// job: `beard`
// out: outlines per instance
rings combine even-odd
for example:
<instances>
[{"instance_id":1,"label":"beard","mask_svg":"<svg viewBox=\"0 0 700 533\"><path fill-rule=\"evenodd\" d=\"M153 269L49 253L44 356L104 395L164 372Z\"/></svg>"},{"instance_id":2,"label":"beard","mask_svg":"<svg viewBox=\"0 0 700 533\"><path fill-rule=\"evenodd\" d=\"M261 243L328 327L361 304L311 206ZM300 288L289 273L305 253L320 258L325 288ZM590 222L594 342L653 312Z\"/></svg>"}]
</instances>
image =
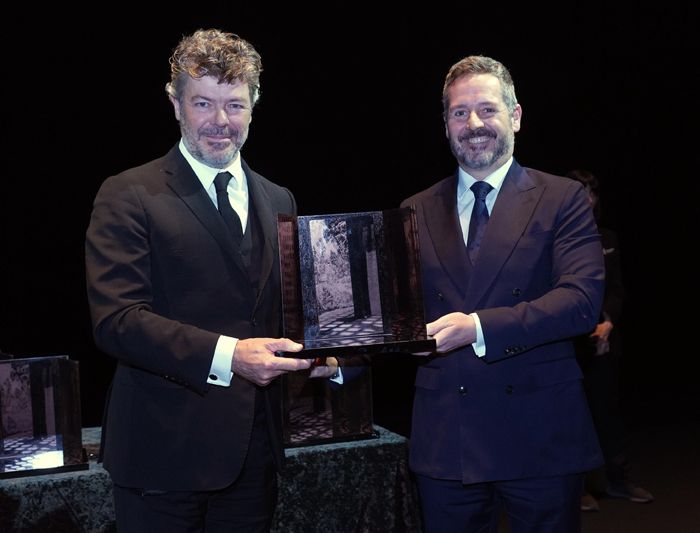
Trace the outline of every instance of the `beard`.
<instances>
[{"instance_id":1,"label":"beard","mask_svg":"<svg viewBox=\"0 0 700 533\"><path fill-rule=\"evenodd\" d=\"M474 170L479 170L488 169L500 160L513 152L514 140L514 136L513 132L507 133L503 136L499 136L484 127L473 131L466 131L462 133L455 138L450 135L449 140L450 147L453 154L462 167ZM474 150L470 149L467 140L476 137L489 137L495 139L495 146L491 149L482 149Z\"/></svg>"},{"instance_id":2,"label":"beard","mask_svg":"<svg viewBox=\"0 0 700 533\"><path fill-rule=\"evenodd\" d=\"M248 134L248 129L247 125L239 129L234 128L230 126L220 127L209 125L194 131L187 122L181 120L181 131L184 143L191 155L200 162L212 168L226 168L234 159L246 141ZM218 142L204 138L212 135L228 137Z\"/></svg>"}]
</instances>

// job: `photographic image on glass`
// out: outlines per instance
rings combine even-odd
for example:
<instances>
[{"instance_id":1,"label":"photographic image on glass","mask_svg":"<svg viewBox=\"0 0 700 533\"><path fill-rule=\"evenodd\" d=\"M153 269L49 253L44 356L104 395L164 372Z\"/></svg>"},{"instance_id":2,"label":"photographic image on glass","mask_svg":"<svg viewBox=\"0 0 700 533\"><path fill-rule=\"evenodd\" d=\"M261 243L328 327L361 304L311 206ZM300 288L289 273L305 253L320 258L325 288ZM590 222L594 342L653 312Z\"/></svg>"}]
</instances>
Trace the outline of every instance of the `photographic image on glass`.
<instances>
[{"instance_id":1,"label":"photographic image on glass","mask_svg":"<svg viewBox=\"0 0 700 533\"><path fill-rule=\"evenodd\" d=\"M46 356L30 358L0 360L0 479L86 469L88 465L81 439L81 417L79 391L78 363L65 356Z\"/></svg>"},{"instance_id":2,"label":"photographic image on glass","mask_svg":"<svg viewBox=\"0 0 700 533\"><path fill-rule=\"evenodd\" d=\"M306 216L277 215L283 302L284 336L304 344L304 351L297 353L284 352L284 356L297 357L339 356L387 352L421 352L434 350L435 342L426 335L421 284L418 236L414 212L410 207L380 211Z\"/></svg>"}]
</instances>

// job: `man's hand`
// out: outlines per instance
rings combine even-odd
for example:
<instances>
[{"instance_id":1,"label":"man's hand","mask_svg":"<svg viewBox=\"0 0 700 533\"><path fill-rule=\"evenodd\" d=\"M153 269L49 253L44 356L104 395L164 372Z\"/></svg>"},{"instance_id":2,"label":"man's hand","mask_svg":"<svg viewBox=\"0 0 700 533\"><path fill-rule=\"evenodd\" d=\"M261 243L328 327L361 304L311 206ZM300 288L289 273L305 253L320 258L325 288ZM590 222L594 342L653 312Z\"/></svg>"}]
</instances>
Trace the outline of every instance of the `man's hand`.
<instances>
[{"instance_id":1,"label":"man's hand","mask_svg":"<svg viewBox=\"0 0 700 533\"><path fill-rule=\"evenodd\" d=\"M304 346L285 338L276 339L272 338L251 338L242 339L237 342L232 361L232 372L258 385L265 386L282 374L289 372L308 369L311 365L311 359L303 359L279 357L275 355L275 351L299 352Z\"/></svg>"},{"instance_id":2,"label":"man's hand","mask_svg":"<svg viewBox=\"0 0 700 533\"><path fill-rule=\"evenodd\" d=\"M469 315L459 312L454 312L443 316L436 320L426 325L427 334L433 337L436 341L436 351L439 353L444 353L466 345L471 344L476 341L476 328L474 319Z\"/></svg>"},{"instance_id":3,"label":"man's hand","mask_svg":"<svg viewBox=\"0 0 700 533\"><path fill-rule=\"evenodd\" d=\"M610 351L609 340L609 336L614 326L612 322L608 320L606 320L598 324L591 337L595 339L596 345L596 355L598 356L606 354Z\"/></svg>"}]
</instances>

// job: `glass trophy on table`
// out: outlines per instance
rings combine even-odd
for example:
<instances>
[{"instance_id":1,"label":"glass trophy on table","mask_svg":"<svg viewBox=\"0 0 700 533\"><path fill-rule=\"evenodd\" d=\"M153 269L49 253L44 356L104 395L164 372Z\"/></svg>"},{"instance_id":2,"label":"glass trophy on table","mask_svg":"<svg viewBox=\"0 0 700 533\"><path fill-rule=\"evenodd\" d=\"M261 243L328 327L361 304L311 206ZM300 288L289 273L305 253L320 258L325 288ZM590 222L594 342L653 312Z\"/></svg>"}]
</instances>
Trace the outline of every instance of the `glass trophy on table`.
<instances>
[{"instance_id":1,"label":"glass trophy on table","mask_svg":"<svg viewBox=\"0 0 700 533\"><path fill-rule=\"evenodd\" d=\"M0 479L88 469L87 456L82 444L81 410L80 406L78 362L72 361L65 355L25 358L9 358L0 360Z\"/></svg>"},{"instance_id":2,"label":"glass trophy on table","mask_svg":"<svg viewBox=\"0 0 700 533\"><path fill-rule=\"evenodd\" d=\"M285 421L285 441L288 446L374 436L371 417L371 371L369 358L378 354L392 352L416 353L434 351L436 342L426 334L422 295L418 232L413 208L408 207L380 211L304 216L277 215L282 293L284 336L304 345L302 352L278 352L280 356L311 358L322 364L324 357L342 358L343 374L349 377L342 386L306 378L303 374L287 374L284 381Z\"/></svg>"}]
</instances>

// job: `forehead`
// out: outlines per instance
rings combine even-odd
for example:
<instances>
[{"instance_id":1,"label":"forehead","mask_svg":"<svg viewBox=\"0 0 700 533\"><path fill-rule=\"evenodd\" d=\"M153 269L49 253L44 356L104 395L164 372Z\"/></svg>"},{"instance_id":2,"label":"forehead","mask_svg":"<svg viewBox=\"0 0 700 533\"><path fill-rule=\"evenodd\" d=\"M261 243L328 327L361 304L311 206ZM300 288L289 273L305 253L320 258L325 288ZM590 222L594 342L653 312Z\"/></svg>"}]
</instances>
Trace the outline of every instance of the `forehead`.
<instances>
[{"instance_id":1,"label":"forehead","mask_svg":"<svg viewBox=\"0 0 700 533\"><path fill-rule=\"evenodd\" d=\"M249 100L250 96L247 84L240 80L236 80L232 83L219 83L217 78L213 76L206 76L196 79L188 76L183 87L183 92L186 98L195 98L200 97L210 99L242 99Z\"/></svg>"},{"instance_id":2,"label":"forehead","mask_svg":"<svg viewBox=\"0 0 700 533\"><path fill-rule=\"evenodd\" d=\"M495 76L491 74L470 74L459 78L448 88L448 94L451 105L473 104L484 103L503 103L502 90L500 80Z\"/></svg>"}]
</instances>

